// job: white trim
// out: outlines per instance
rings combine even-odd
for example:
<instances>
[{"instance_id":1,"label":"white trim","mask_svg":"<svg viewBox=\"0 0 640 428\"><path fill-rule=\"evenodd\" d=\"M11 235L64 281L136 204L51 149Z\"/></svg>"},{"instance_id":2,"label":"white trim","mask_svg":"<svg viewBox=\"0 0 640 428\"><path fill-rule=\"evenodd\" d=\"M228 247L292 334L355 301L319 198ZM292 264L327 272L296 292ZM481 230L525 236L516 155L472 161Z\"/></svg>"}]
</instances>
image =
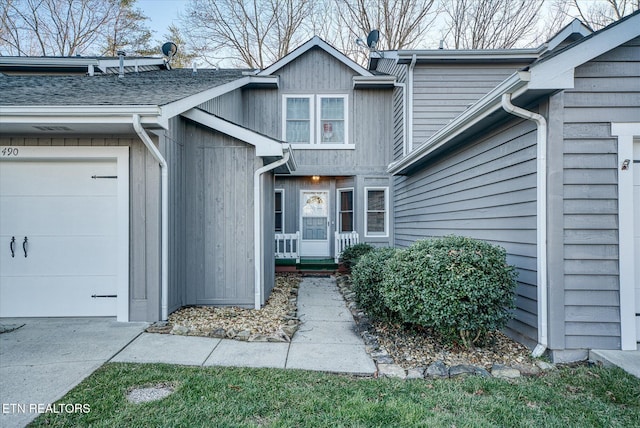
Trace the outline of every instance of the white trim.
<instances>
[{"instance_id":1,"label":"white trim","mask_svg":"<svg viewBox=\"0 0 640 428\"><path fill-rule=\"evenodd\" d=\"M277 85L279 80L277 76L271 77L263 77L259 78L255 76L245 76L221 85L209 89L165 105L161 107L162 115L165 121L212 99L233 91L252 83L268 83Z\"/></svg>"},{"instance_id":2,"label":"white trim","mask_svg":"<svg viewBox=\"0 0 640 428\"><path fill-rule=\"evenodd\" d=\"M354 71L363 76L373 76L373 74L343 54L323 40L317 36L314 37L285 56L257 74L259 76L268 76L290 63L314 47L319 47Z\"/></svg>"},{"instance_id":3,"label":"white trim","mask_svg":"<svg viewBox=\"0 0 640 428\"><path fill-rule=\"evenodd\" d=\"M579 34L585 37L592 33L593 31L581 22L579 19L575 18L571 23L567 25L552 37L546 44L546 50L551 51L553 50L566 40L569 37L574 34Z\"/></svg>"},{"instance_id":4,"label":"white trim","mask_svg":"<svg viewBox=\"0 0 640 428\"><path fill-rule=\"evenodd\" d=\"M56 146L11 146L12 149L19 149L16 156L0 156L0 161L18 161L26 159L32 160L55 159L63 160L67 159L80 160L112 159L116 161L118 179L117 188L117 260L117 302L116 311L117 321L128 322L129 318L129 192L129 147ZM1 149L6 147L0 147L0 154L3 153Z\"/></svg>"},{"instance_id":5,"label":"white trim","mask_svg":"<svg viewBox=\"0 0 640 428\"><path fill-rule=\"evenodd\" d=\"M232 123L199 109L191 109L182 113L181 115L191 120L252 145L256 148L256 156L283 156L283 146L281 142Z\"/></svg>"},{"instance_id":6,"label":"white trim","mask_svg":"<svg viewBox=\"0 0 640 428\"><path fill-rule=\"evenodd\" d=\"M372 186L370 187L364 187L364 236L372 238L385 238L389 237L389 219L390 215L389 208L389 186ZM385 204L384 233L369 233L368 228L367 214L369 210L368 209L368 193L371 189L376 191L383 190L384 192Z\"/></svg>"},{"instance_id":7,"label":"white trim","mask_svg":"<svg viewBox=\"0 0 640 428\"><path fill-rule=\"evenodd\" d=\"M275 226L274 224L274 229L275 233L285 233L285 189L283 188L275 188L274 191L274 199L276 193L281 193L281 210L282 224L282 228L281 232L275 231ZM275 206L274 208L274 215L275 213ZM274 203L275 205L275 200Z\"/></svg>"},{"instance_id":8,"label":"white trim","mask_svg":"<svg viewBox=\"0 0 640 428\"><path fill-rule=\"evenodd\" d=\"M309 100L309 119L310 123L309 136L309 143L290 143L293 148L304 148L314 144L315 126L315 111L314 94L283 94L282 97L282 140L286 142L287 132L287 99L292 98L298 98L302 99L305 98Z\"/></svg>"},{"instance_id":9,"label":"white trim","mask_svg":"<svg viewBox=\"0 0 640 428\"><path fill-rule=\"evenodd\" d=\"M297 144L291 144L291 148L298 150L325 150L329 149L334 150L355 150L356 146L353 144L309 144L299 143Z\"/></svg>"},{"instance_id":10,"label":"white trim","mask_svg":"<svg viewBox=\"0 0 640 428\"><path fill-rule=\"evenodd\" d=\"M573 87L573 76L575 68L631 40L640 35L640 15L636 14L611 25L587 38L559 54L546 59L542 59L539 63L532 65L530 69L531 75L530 89L560 89Z\"/></svg>"},{"instance_id":11,"label":"white trim","mask_svg":"<svg viewBox=\"0 0 640 428\"><path fill-rule=\"evenodd\" d=\"M355 202L355 191L354 187L347 187L343 188L336 188L336 233L348 233L341 230L342 225L340 213L342 208L341 201L341 196L340 198L342 192L352 192L352 224L352 232L356 231L356 221L355 215L356 211Z\"/></svg>"},{"instance_id":12,"label":"white trim","mask_svg":"<svg viewBox=\"0 0 640 428\"><path fill-rule=\"evenodd\" d=\"M348 119L349 115L348 102L348 94L316 94L316 124L317 122L316 139L315 144L320 147L325 146L336 146L349 145L349 132L348 134L349 126ZM322 143L322 128L321 124L323 120L321 116L322 115L321 104L323 99L330 99L328 98L343 99L344 115L343 121L344 123L344 141L339 143Z\"/></svg>"},{"instance_id":13,"label":"white trim","mask_svg":"<svg viewBox=\"0 0 640 428\"><path fill-rule=\"evenodd\" d=\"M374 76L353 76L352 80L353 84L353 89L384 88L391 88L395 85L396 81L396 76L390 75L376 75Z\"/></svg>"},{"instance_id":14,"label":"white trim","mask_svg":"<svg viewBox=\"0 0 640 428\"><path fill-rule=\"evenodd\" d=\"M299 213L300 245L299 253L301 257L327 257L331 255L330 225L331 219L331 211L330 200L331 190L328 188L324 188L312 189L314 188L299 189L299 200L298 209ZM326 240L316 240L304 239L303 214L304 198L302 197L304 193L326 193L327 213ZM319 244L323 245L322 250L322 254L318 254L318 250L313 250L304 254L305 250L305 242L313 244ZM324 247L326 241L326 252Z\"/></svg>"},{"instance_id":15,"label":"white trim","mask_svg":"<svg viewBox=\"0 0 640 428\"><path fill-rule=\"evenodd\" d=\"M637 350L637 339L635 309L635 272L638 256L634 254L634 244L633 240L634 234L634 209L633 186L633 169L639 167L633 163L634 147L634 137L640 136L640 123L611 123L611 134L618 137L618 186L619 248L619 277L621 345L621 350ZM628 159L631 161L627 170L621 170L623 162Z\"/></svg>"}]
</instances>

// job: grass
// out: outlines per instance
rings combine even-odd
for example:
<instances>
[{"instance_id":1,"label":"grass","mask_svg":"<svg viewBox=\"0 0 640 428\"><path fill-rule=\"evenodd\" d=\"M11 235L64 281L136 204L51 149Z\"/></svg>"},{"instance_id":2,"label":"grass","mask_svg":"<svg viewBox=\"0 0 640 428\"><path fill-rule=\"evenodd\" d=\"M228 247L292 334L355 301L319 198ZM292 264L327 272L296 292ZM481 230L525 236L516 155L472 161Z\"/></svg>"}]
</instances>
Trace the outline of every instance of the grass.
<instances>
[{"instance_id":1,"label":"grass","mask_svg":"<svg viewBox=\"0 0 640 428\"><path fill-rule=\"evenodd\" d=\"M490 378L471 377L451 380L403 381L395 379L368 379L301 371L268 369L188 367L156 364L129 364L111 363L104 366L66 395L59 403L89 403L91 411L85 414L42 414L31 426L54 427L84 426L107 427L241 427L263 426L286 427L453 427L525 426L562 427L640 427L640 381L620 370L584 366L560 369L540 377L519 379L511 382ZM133 387L147 386L159 383L170 383L177 386L174 394L156 402L133 404L126 401L126 392Z\"/></svg>"}]
</instances>

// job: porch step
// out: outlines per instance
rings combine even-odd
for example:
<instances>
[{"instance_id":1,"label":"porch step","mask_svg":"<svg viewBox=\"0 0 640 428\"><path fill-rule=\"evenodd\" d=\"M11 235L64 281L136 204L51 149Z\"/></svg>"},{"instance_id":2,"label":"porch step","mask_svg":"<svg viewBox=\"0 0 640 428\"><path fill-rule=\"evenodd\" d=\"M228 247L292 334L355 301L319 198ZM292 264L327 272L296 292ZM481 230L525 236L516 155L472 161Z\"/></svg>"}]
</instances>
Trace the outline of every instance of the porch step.
<instances>
[{"instance_id":1,"label":"porch step","mask_svg":"<svg viewBox=\"0 0 640 428\"><path fill-rule=\"evenodd\" d=\"M301 259L299 263L296 263L294 259L276 259L276 272L291 271L295 271L301 273L334 273L338 268L338 264L336 264L333 258L325 258L321 259Z\"/></svg>"}]
</instances>

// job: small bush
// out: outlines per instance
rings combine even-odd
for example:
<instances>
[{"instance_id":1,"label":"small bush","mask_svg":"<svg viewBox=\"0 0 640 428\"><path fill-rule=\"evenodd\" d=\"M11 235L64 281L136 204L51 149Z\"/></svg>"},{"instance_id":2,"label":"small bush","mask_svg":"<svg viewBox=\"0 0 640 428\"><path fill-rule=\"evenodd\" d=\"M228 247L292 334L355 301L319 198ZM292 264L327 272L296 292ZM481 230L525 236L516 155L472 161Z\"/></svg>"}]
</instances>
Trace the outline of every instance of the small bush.
<instances>
[{"instance_id":1,"label":"small bush","mask_svg":"<svg viewBox=\"0 0 640 428\"><path fill-rule=\"evenodd\" d=\"M468 347L481 341L485 333L504 327L511 317L514 306L514 297L516 270L506 264L506 251L502 248L482 241L456 236L418 241L406 250L397 252L387 263L382 288L384 299L389 309L399 314L405 322L430 327L450 342L461 341L464 346Z\"/></svg>"},{"instance_id":2,"label":"small bush","mask_svg":"<svg viewBox=\"0 0 640 428\"><path fill-rule=\"evenodd\" d=\"M351 269L358 261L361 256L374 250L374 247L369 244L365 243L360 243L348 247L343 251L341 255L340 260L344 265L347 269Z\"/></svg>"},{"instance_id":3,"label":"small bush","mask_svg":"<svg viewBox=\"0 0 640 428\"><path fill-rule=\"evenodd\" d=\"M397 249L384 247L385 248L377 248L361 256L355 266L353 266L351 276L352 289L355 294L356 300L360 308L366 312L370 317L391 322L399 317L389 310L386 305L380 289L383 279L386 263L396 253Z\"/></svg>"}]
</instances>

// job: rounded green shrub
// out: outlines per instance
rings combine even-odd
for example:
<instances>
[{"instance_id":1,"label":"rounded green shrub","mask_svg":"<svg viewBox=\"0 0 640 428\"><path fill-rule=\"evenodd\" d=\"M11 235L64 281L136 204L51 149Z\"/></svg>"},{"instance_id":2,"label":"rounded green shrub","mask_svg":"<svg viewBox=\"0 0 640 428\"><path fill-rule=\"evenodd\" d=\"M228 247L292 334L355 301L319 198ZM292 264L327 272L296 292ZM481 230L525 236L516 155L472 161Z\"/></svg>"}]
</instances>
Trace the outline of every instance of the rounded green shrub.
<instances>
[{"instance_id":1,"label":"rounded green shrub","mask_svg":"<svg viewBox=\"0 0 640 428\"><path fill-rule=\"evenodd\" d=\"M405 250L397 252L387 263L382 287L382 291L387 307L400 315L403 321L431 328L449 342L460 342L467 347L480 342L485 333L504 327L513 313L517 271L506 263L506 251L501 247L474 239L456 236L446 236L417 242Z\"/></svg>"},{"instance_id":2,"label":"rounded green shrub","mask_svg":"<svg viewBox=\"0 0 640 428\"><path fill-rule=\"evenodd\" d=\"M374 248L372 245L365 243L359 243L348 247L341 253L340 260L344 265L347 269L351 269L358 261L361 256L374 250Z\"/></svg>"},{"instance_id":3,"label":"rounded green shrub","mask_svg":"<svg viewBox=\"0 0 640 428\"><path fill-rule=\"evenodd\" d=\"M381 286L385 269L386 263L395 254L397 250L393 248L384 247L377 248L361 256L356 265L352 267L351 277L352 289L359 307L367 313L370 317L381 320L392 321L397 319L397 315L392 312L387 308L381 292Z\"/></svg>"}]
</instances>

